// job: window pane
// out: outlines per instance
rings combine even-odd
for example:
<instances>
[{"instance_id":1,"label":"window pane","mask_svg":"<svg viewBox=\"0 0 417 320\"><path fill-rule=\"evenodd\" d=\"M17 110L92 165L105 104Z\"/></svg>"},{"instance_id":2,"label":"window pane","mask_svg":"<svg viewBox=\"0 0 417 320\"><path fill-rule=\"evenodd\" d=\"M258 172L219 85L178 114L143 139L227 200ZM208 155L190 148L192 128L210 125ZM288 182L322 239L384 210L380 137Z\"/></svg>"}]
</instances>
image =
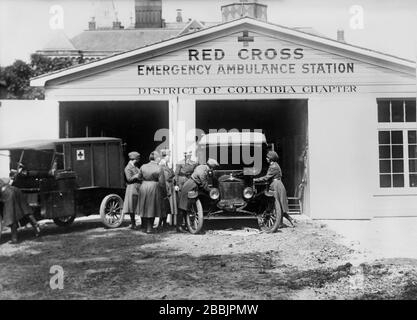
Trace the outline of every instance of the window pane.
<instances>
[{"instance_id":1,"label":"window pane","mask_svg":"<svg viewBox=\"0 0 417 320\"><path fill-rule=\"evenodd\" d=\"M416 101L407 101L405 102L406 106L406 121L409 122L416 122Z\"/></svg>"},{"instance_id":2,"label":"window pane","mask_svg":"<svg viewBox=\"0 0 417 320\"><path fill-rule=\"evenodd\" d=\"M409 158L417 158L417 146L415 145L410 145L408 146L409 154Z\"/></svg>"},{"instance_id":3,"label":"window pane","mask_svg":"<svg viewBox=\"0 0 417 320\"><path fill-rule=\"evenodd\" d=\"M391 173L391 161L389 160L380 160L380 173Z\"/></svg>"},{"instance_id":4,"label":"window pane","mask_svg":"<svg viewBox=\"0 0 417 320\"><path fill-rule=\"evenodd\" d=\"M410 187L417 187L417 174L411 174L409 175L410 179L409 179L410 181Z\"/></svg>"},{"instance_id":5,"label":"window pane","mask_svg":"<svg viewBox=\"0 0 417 320\"><path fill-rule=\"evenodd\" d=\"M392 148L392 158L403 158L403 148L404 147L400 146L393 145Z\"/></svg>"},{"instance_id":6,"label":"window pane","mask_svg":"<svg viewBox=\"0 0 417 320\"><path fill-rule=\"evenodd\" d=\"M389 101L378 101L378 122L390 122L390 112Z\"/></svg>"},{"instance_id":7,"label":"window pane","mask_svg":"<svg viewBox=\"0 0 417 320\"><path fill-rule=\"evenodd\" d=\"M390 146L380 146L379 149L379 158L382 159L390 158Z\"/></svg>"},{"instance_id":8,"label":"window pane","mask_svg":"<svg viewBox=\"0 0 417 320\"><path fill-rule=\"evenodd\" d=\"M403 160L393 160L393 172L396 173L400 173L404 172L404 165Z\"/></svg>"},{"instance_id":9,"label":"window pane","mask_svg":"<svg viewBox=\"0 0 417 320\"><path fill-rule=\"evenodd\" d=\"M380 187L391 187L391 175L380 175Z\"/></svg>"},{"instance_id":10,"label":"window pane","mask_svg":"<svg viewBox=\"0 0 417 320\"><path fill-rule=\"evenodd\" d=\"M404 176L403 174L399 175L400 174L394 174L393 177L393 187L404 187Z\"/></svg>"},{"instance_id":11,"label":"window pane","mask_svg":"<svg viewBox=\"0 0 417 320\"><path fill-rule=\"evenodd\" d=\"M408 142L409 144L413 144L417 143L417 138L416 140L417 136L417 131L413 130L409 130L408 133Z\"/></svg>"},{"instance_id":12,"label":"window pane","mask_svg":"<svg viewBox=\"0 0 417 320\"><path fill-rule=\"evenodd\" d=\"M417 160L409 160L409 171L412 172L417 172Z\"/></svg>"},{"instance_id":13,"label":"window pane","mask_svg":"<svg viewBox=\"0 0 417 320\"><path fill-rule=\"evenodd\" d=\"M391 132L392 142L390 143L395 144L402 144L403 142L403 136L402 131L393 131Z\"/></svg>"},{"instance_id":14,"label":"window pane","mask_svg":"<svg viewBox=\"0 0 417 320\"><path fill-rule=\"evenodd\" d=\"M392 122L404 122L404 114L403 101L393 101L391 102L392 106Z\"/></svg>"},{"instance_id":15,"label":"window pane","mask_svg":"<svg viewBox=\"0 0 417 320\"><path fill-rule=\"evenodd\" d=\"M379 131L379 144L390 144L390 132L388 131Z\"/></svg>"}]
</instances>

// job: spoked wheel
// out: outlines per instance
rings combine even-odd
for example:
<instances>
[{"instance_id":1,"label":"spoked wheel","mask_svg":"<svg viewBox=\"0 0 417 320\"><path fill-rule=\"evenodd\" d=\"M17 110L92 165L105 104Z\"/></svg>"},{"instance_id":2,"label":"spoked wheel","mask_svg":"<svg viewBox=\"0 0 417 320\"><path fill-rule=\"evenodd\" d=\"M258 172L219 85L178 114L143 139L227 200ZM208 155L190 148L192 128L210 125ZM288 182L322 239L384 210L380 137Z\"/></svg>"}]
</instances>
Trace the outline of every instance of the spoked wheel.
<instances>
[{"instance_id":1,"label":"spoked wheel","mask_svg":"<svg viewBox=\"0 0 417 320\"><path fill-rule=\"evenodd\" d=\"M267 233L271 233L276 232L280 225L282 214L281 206L276 202L278 201L271 201L263 211L259 216L258 214L258 224L261 230Z\"/></svg>"},{"instance_id":2,"label":"spoked wheel","mask_svg":"<svg viewBox=\"0 0 417 320\"><path fill-rule=\"evenodd\" d=\"M74 215L70 215L72 216L68 216L53 218L54 223L59 226L62 227L66 227L70 225L74 222L76 216Z\"/></svg>"},{"instance_id":3,"label":"spoked wheel","mask_svg":"<svg viewBox=\"0 0 417 320\"><path fill-rule=\"evenodd\" d=\"M122 223L124 219L123 206L123 200L119 195L115 194L108 195L102 200L100 208L100 215L103 222L106 227L111 228L115 228L119 227Z\"/></svg>"},{"instance_id":4,"label":"spoked wheel","mask_svg":"<svg viewBox=\"0 0 417 320\"><path fill-rule=\"evenodd\" d=\"M187 213L186 217L187 225L189 232L193 234L196 234L201 231L203 224L203 209L200 200L196 200L195 203L191 204L190 209Z\"/></svg>"}]
</instances>

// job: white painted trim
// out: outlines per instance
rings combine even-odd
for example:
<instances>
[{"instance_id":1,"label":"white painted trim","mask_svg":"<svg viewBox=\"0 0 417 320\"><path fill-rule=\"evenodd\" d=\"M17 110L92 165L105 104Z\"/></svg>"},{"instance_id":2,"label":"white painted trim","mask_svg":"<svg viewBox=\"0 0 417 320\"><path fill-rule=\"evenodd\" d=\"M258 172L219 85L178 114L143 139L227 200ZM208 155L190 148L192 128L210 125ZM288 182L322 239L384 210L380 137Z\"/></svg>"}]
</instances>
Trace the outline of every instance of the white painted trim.
<instances>
[{"instance_id":1,"label":"white painted trim","mask_svg":"<svg viewBox=\"0 0 417 320\"><path fill-rule=\"evenodd\" d=\"M400 58L368 49L359 47L314 35L300 31L246 17L241 19L236 20L197 31L193 33L183 35L157 43L137 49L118 54L85 64L78 66L72 67L59 71L31 79L31 86L45 86L48 81L60 78L77 73L95 68L101 66L106 65L143 54L158 50L192 40L201 38L222 31L245 25L257 27L279 33L314 42L318 44L324 45L369 57L375 59L398 65L400 67L412 68L414 71L417 62Z\"/></svg>"}]
</instances>

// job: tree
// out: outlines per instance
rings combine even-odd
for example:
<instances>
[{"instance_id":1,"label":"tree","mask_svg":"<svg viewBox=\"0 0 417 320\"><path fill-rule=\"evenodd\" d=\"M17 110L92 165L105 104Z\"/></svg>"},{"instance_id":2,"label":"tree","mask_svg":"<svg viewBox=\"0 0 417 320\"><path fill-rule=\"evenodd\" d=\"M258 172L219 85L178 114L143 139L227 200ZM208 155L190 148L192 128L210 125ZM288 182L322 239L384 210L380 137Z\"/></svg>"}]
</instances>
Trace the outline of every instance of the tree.
<instances>
[{"instance_id":1,"label":"tree","mask_svg":"<svg viewBox=\"0 0 417 320\"><path fill-rule=\"evenodd\" d=\"M36 53L31 55L30 63L29 64L21 60L16 60L12 65L5 67L0 67L0 99L44 99L44 92L43 88L38 88L30 87L30 78L55 71L70 67L75 64L83 63L84 61L82 54L77 60L73 60L67 57L57 58L50 58Z\"/></svg>"}]
</instances>

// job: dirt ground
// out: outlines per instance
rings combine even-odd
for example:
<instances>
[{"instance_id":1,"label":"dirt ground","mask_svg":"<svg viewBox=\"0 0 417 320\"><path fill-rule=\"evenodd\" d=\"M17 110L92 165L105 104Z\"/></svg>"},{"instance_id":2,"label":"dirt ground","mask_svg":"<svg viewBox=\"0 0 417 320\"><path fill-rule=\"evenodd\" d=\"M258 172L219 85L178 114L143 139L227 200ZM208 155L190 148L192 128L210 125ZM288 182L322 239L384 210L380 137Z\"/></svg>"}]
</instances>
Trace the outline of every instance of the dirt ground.
<instances>
[{"instance_id":1,"label":"dirt ground","mask_svg":"<svg viewBox=\"0 0 417 320\"><path fill-rule=\"evenodd\" d=\"M98 219L77 220L70 228L60 228L50 223L44 224L42 238L34 238L32 230L23 230L19 233L21 242L15 245L10 244L10 233L6 232L0 241L0 299L238 299L417 299L417 259L393 259L371 260L341 239L340 235L330 230L325 224L301 217L297 218L296 228L284 228L274 234L259 233L255 221L212 222L206 223L204 235L176 234L172 231L150 235L129 229L127 221L121 228L106 230ZM56 264L64 269L64 288L52 290L50 286L50 268Z\"/></svg>"}]
</instances>

